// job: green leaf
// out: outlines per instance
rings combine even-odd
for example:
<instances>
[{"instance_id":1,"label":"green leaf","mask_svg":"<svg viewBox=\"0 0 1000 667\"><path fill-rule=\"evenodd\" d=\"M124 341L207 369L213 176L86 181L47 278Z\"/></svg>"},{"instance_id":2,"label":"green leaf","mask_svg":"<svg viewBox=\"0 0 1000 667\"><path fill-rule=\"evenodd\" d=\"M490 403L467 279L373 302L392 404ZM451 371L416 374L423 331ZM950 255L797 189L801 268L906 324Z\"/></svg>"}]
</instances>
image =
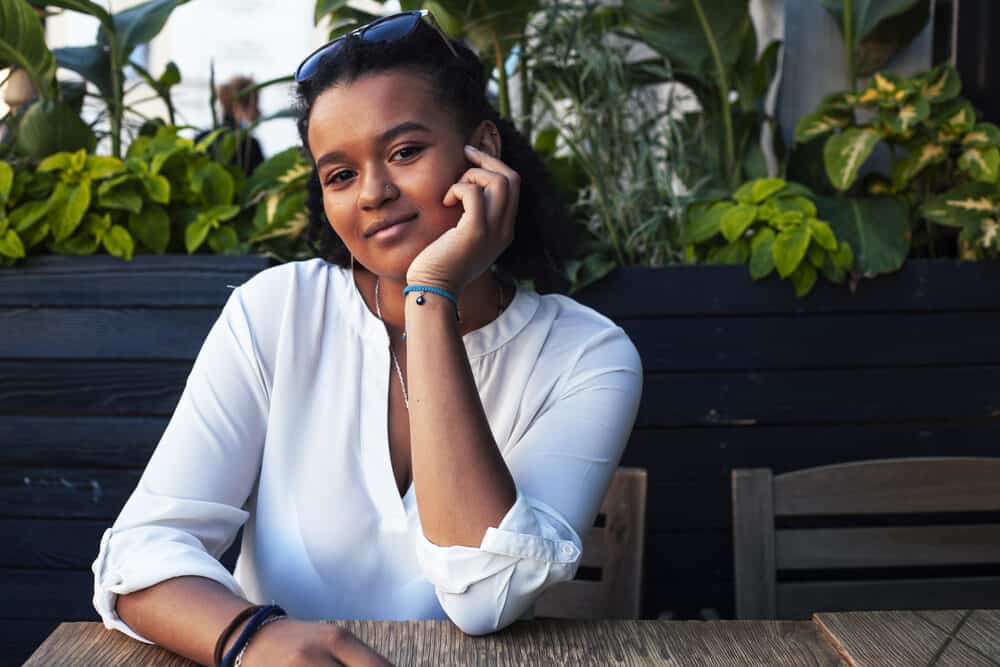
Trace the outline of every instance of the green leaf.
<instances>
[{"instance_id":1,"label":"green leaf","mask_svg":"<svg viewBox=\"0 0 1000 667\"><path fill-rule=\"evenodd\" d=\"M113 15L113 21L118 40L121 45L123 62L127 60L129 55L137 46L150 42L162 29L174 8L179 4L178 0L150 0Z\"/></svg>"},{"instance_id":2,"label":"green leaf","mask_svg":"<svg viewBox=\"0 0 1000 667\"><path fill-rule=\"evenodd\" d=\"M98 205L102 208L127 211L135 213L139 212L142 208L143 204L143 198L136 188L135 183L129 183L121 186L108 193L98 195Z\"/></svg>"},{"instance_id":3,"label":"green leaf","mask_svg":"<svg viewBox=\"0 0 1000 667\"><path fill-rule=\"evenodd\" d=\"M750 275L755 280L759 280L771 274L775 268L775 262L773 252L773 246L776 236L772 229L765 228L756 234L751 242Z\"/></svg>"},{"instance_id":4,"label":"green leaf","mask_svg":"<svg viewBox=\"0 0 1000 667\"><path fill-rule=\"evenodd\" d=\"M25 257L26 253L24 245L19 235L14 230L10 229L6 231L6 233L0 236L0 254L13 259L17 259Z\"/></svg>"},{"instance_id":5,"label":"green leaf","mask_svg":"<svg viewBox=\"0 0 1000 667\"><path fill-rule=\"evenodd\" d=\"M96 86L102 97L109 99L113 97L114 93L111 75L111 63L108 51L98 45L91 46L65 47L54 49L54 54L59 66L75 72Z\"/></svg>"},{"instance_id":6,"label":"green leaf","mask_svg":"<svg viewBox=\"0 0 1000 667\"><path fill-rule=\"evenodd\" d=\"M123 227L118 225L112 225L108 233L103 236L102 242L106 250L113 255L128 260L132 259L134 248L134 243L132 238L128 231Z\"/></svg>"},{"instance_id":7,"label":"green leaf","mask_svg":"<svg viewBox=\"0 0 1000 667\"><path fill-rule=\"evenodd\" d=\"M735 243L719 248L713 248L709 253L707 260L707 264L718 265L738 265L745 264L748 260L750 256L749 244L746 239L740 239Z\"/></svg>"},{"instance_id":8,"label":"green leaf","mask_svg":"<svg viewBox=\"0 0 1000 667\"><path fill-rule=\"evenodd\" d=\"M854 263L854 254L850 245L844 242L840 242L837 251L831 257L834 266L845 271L852 270Z\"/></svg>"},{"instance_id":9,"label":"green leaf","mask_svg":"<svg viewBox=\"0 0 1000 667\"><path fill-rule=\"evenodd\" d=\"M46 45L44 32L40 18L29 4L21 0L4 0L0 5L0 70L13 66L25 71L42 97L48 99L55 95L56 60Z\"/></svg>"},{"instance_id":10,"label":"green leaf","mask_svg":"<svg viewBox=\"0 0 1000 667\"><path fill-rule=\"evenodd\" d=\"M71 152L81 149L93 153L97 140L93 132L69 106L58 102L38 101L31 105L21 118L16 140L17 149L26 156L39 160L58 152L67 151Z\"/></svg>"},{"instance_id":11,"label":"green leaf","mask_svg":"<svg viewBox=\"0 0 1000 667\"><path fill-rule=\"evenodd\" d=\"M123 164L121 160L111 156L102 156L90 155L86 159L85 173L92 179L99 179L108 177L123 168Z\"/></svg>"},{"instance_id":12,"label":"green leaf","mask_svg":"<svg viewBox=\"0 0 1000 667\"><path fill-rule=\"evenodd\" d=\"M44 218L48 212L51 200L40 200L28 201L11 211L9 215L9 219L11 224L16 231L22 232Z\"/></svg>"},{"instance_id":13,"label":"green leaf","mask_svg":"<svg viewBox=\"0 0 1000 667\"><path fill-rule=\"evenodd\" d=\"M780 232L774 242L773 251L776 267L781 277L787 278L798 268L806 254L811 240L811 232L808 226L803 225Z\"/></svg>"},{"instance_id":14,"label":"green leaf","mask_svg":"<svg viewBox=\"0 0 1000 667\"><path fill-rule=\"evenodd\" d=\"M794 138L795 143L804 143L839 129L845 128L851 123L849 113L821 110L802 116L796 126Z\"/></svg>"},{"instance_id":15,"label":"green leaf","mask_svg":"<svg viewBox=\"0 0 1000 667\"><path fill-rule=\"evenodd\" d=\"M996 146L987 148L970 148L964 151L960 157L958 163L959 168L968 173L974 180L986 183L995 183L1000 173L1000 150Z\"/></svg>"},{"instance_id":16,"label":"green leaf","mask_svg":"<svg viewBox=\"0 0 1000 667\"><path fill-rule=\"evenodd\" d=\"M230 254L239 247L239 240L235 230L231 227L227 226L212 231L208 237L208 244L216 254Z\"/></svg>"},{"instance_id":17,"label":"green leaf","mask_svg":"<svg viewBox=\"0 0 1000 667\"><path fill-rule=\"evenodd\" d=\"M204 211L202 215L206 218L216 222L229 220L234 217L239 213L240 209L237 205L220 205L211 208Z\"/></svg>"},{"instance_id":18,"label":"green leaf","mask_svg":"<svg viewBox=\"0 0 1000 667\"><path fill-rule=\"evenodd\" d=\"M816 201L821 217L828 222L838 238L848 244L856 254L858 266L861 272L869 276L897 271L903 264L909 252L910 242L909 208L902 199L891 197L849 198L831 198L819 197Z\"/></svg>"},{"instance_id":19,"label":"green leaf","mask_svg":"<svg viewBox=\"0 0 1000 667\"><path fill-rule=\"evenodd\" d=\"M0 160L0 214L2 214L3 209L10 197L13 188L14 178L14 171L10 164Z\"/></svg>"},{"instance_id":20,"label":"green leaf","mask_svg":"<svg viewBox=\"0 0 1000 667\"><path fill-rule=\"evenodd\" d=\"M836 189L840 191L847 191L857 178L858 171L871 154L881 138L880 134L872 129L864 128L851 128L838 135L828 139L824 148L824 161L828 177Z\"/></svg>"},{"instance_id":21,"label":"green leaf","mask_svg":"<svg viewBox=\"0 0 1000 667\"><path fill-rule=\"evenodd\" d=\"M854 48L858 76L866 76L882 68L894 54L910 43L928 23L930 15L930 0L853 0L852 16L854 44L849 47ZM824 7L834 15L839 27L843 30L844 0L821 0Z\"/></svg>"},{"instance_id":22,"label":"green leaf","mask_svg":"<svg viewBox=\"0 0 1000 667\"><path fill-rule=\"evenodd\" d=\"M43 224L36 226L21 233L21 238L25 247L29 250L47 237L50 231L49 223L43 223Z\"/></svg>"},{"instance_id":23,"label":"green leaf","mask_svg":"<svg viewBox=\"0 0 1000 667\"><path fill-rule=\"evenodd\" d=\"M915 128L930 116L931 110L929 103L920 97L894 108L882 109L881 118L884 125L892 131L895 135L910 136Z\"/></svg>"},{"instance_id":24,"label":"green leaf","mask_svg":"<svg viewBox=\"0 0 1000 667\"><path fill-rule=\"evenodd\" d=\"M200 217L188 225L185 230L185 246L188 254L193 254L203 243L212 227L212 220Z\"/></svg>"},{"instance_id":25,"label":"green leaf","mask_svg":"<svg viewBox=\"0 0 1000 667\"><path fill-rule=\"evenodd\" d=\"M798 267L789 277L794 287L796 295L801 298L810 293L817 281L818 275L815 267L809 263L801 263Z\"/></svg>"},{"instance_id":26,"label":"green leaf","mask_svg":"<svg viewBox=\"0 0 1000 667\"><path fill-rule=\"evenodd\" d=\"M786 184L785 180L778 178L766 178L753 181L751 188L751 194L754 203L758 204L783 190Z\"/></svg>"},{"instance_id":27,"label":"green leaf","mask_svg":"<svg viewBox=\"0 0 1000 667\"><path fill-rule=\"evenodd\" d=\"M746 231L754 221L757 215L758 207L742 204L729 208L723 215L720 222L720 227L722 234L728 241L732 243L738 240Z\"/></svg>"},{"instance_id":28,"label":"green leaf","mask_svg":"<svg viewBox=\"0 0 1000 667\"><path fill-rule=\"evenodd\" d=\"M817 244L824 249L834 253L838 247L838 242L830 226L824 222L816 219L810 219L807 223Z\"/></svg>"},{"instance_id":29,"label":"green leaf","mask_svg":"<svg viewBox=\"0 0 1000 667\"><path fill-rule=\"evenodd\" d=\"M143 178L142 181L151 201L162 204L169 204L171 190L170 183L168 179L160 175L153 174Z\"/></svg>"},{"instance_id":30,"label":"green leaf","mask_svg":"<svg viewBox=\"0 0 1000 667\"><path fill-rule=\"evenodd\" d=\"M811 242L806 255L808 262L818 269L822 267L826 261L828 256L827 252L817 242Z\"/></svg>"},{"instance_id":31,"label":"green leaf","mask_svg":"<svg viewBox=\"0 0 1000 667\"><path fill-rule=\"evenodd\" d=\"M223 166L214 162L210 162L195 170L192 176L192 186L195 192L199 192L206 206L228 205L233 201L234 187L233 178Z\"/></svg>"},{"instance_id":32,"label":"green leaf","mask_svg":"<svg viewBox=\"0 0 1000 667\"><path fill-rule=\"evenodd\" d=\"M807 218L815 217L817 213L816 207L810 199L800 196L786 197L782 192L782 196L773 200L773 204L779 212L797 211L801 213Z\"/></svg>"},{"instance_id":33,"label":"green leaf","mask_svg":"<svg viewBox=\"0 0 1000 667\"><path fill-rule=\"evenodd\" d=\"M59 242L71 236L81 222L90 205L91 195L89 182L84 181L78 184L67 186L60 207L50 209L49 219L54 239Z\"/></svg>"},{"instance_id":34,"label":"green leaf","mask_svg":"<svg viewBox=\"0 0 1000 667\"><path fill-rule=\"evenodd\" d=\"M170 219L165 209L161 205L151 204L144 207L140 213L129 213L127 224L129 230L134 237L157 254L163 254L167 249L170 237Z\"/></svg>"},{"instance_id":35,"label":"green leaf","mask_svg":"<svg viewBox=\"0 0 1000 667\"><path fill-rule=\"evenodd\" d=\"M269 158L259 165L248 180L245 187L246 195L246 201L250 201L261 192L282 185L287 176L304 167L311 171L302 156L301 150L297 147L291 147Z\"/></svg>"},{"instance_id":36,"label":"green leaf","mask_svg":"<svg viewBox=\"0 0 1000 667\"><path fill-rule=\"evenodd\" d=\"M693 205L688 209L687 224L685 228L685 242L691 244L701 243L710 239L720 232L722 216L734 207L726 202L717 202L709 204L702 203Z\"/></svg>"},{"instance_id":37,"label":"green leaf","mask_svg":"<svg viewBox=\"0 0 1000 667\"><path fill-rule=\"evenodd\" d=\"M981 220L997 216L996 193L992 187L981 183L973 183L952 190L929 200L921 207L920 214L923 218L942 225L963 229L972 226L978 226Z\"/></svg>"}]
</instances>

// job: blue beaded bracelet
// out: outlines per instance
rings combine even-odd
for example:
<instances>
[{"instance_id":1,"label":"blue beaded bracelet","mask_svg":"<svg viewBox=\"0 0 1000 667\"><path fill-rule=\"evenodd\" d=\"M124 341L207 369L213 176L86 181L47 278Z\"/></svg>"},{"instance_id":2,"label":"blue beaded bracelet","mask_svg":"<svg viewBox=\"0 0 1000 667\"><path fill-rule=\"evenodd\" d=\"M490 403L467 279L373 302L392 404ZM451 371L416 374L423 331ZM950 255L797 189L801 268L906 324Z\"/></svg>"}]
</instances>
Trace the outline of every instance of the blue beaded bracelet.
<instances>
[{"instance_id":1,"label":"blue beaded bracelet","mask_svg":"<svg viewBox=\"0 0 1000 667\"><path fill-rule=\"evenodd\" d=\"M439 288L431 286L417 285L409 285L403 289L404 298L409 292L428 292L440 295L452 301L456 308L458 308L458 304L457 297L449 291ZM423 300L418 296L417 304L423 305Z\"/></svg>"},{"instance_id":2,"label":"blue beaded bracelet","mask_svg":"<svg viewBox=\"0 0 1000 667\"><path fill-rule=\"evenodd\" d=\"M247 643L252 636L266 619L274 615L286 615L286 613L279 605L268 605L260 609L253 615L232 647L226 654L222 661L222 667L232 667L236 656Z\"/></svg>"}]
</instances>

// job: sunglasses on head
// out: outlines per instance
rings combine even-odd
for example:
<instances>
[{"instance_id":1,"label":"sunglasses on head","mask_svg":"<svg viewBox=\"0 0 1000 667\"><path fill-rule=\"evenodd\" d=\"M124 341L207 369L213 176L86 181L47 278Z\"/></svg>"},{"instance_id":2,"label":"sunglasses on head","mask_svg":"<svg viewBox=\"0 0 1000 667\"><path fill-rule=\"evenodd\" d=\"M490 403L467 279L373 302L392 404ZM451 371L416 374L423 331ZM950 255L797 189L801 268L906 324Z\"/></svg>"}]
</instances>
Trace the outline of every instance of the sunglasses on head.
<instances>
[{"instance_id":1,"label":"sunglasses on head","mask_svg":"<svg viewBox=\"0 0 1000 667\"><path fill-rule=\"evenodd\" d=\"M295 81L300 84L315 75L321 60L336 55L349 37L357 37L363 41L372 43L383 42L395 42L408 36L423 19L435 30L455 57L460 57L451 42L437 23L430 11L423 9L402 12L377 19L329 42L306 57L298 67L295 74Z\"/></svg>"}]
</instances>

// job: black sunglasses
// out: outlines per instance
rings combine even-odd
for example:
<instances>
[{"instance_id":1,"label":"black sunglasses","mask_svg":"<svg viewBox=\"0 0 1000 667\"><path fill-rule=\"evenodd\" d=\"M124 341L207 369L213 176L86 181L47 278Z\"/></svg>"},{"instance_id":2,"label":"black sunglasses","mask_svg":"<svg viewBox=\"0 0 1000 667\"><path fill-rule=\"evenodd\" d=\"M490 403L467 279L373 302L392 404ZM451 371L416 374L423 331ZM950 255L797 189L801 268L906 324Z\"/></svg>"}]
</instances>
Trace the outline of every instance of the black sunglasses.
<instances>
[{"instance_id":1,"label":"black sunglasses","mask_svg":"<svg viewBox=\"0 0 1000 667\"><path fill-rule=\"evenodd\" d=\"M315 74L322 59L335 54L341 49L346 39L353 36L367 42L393 42L404 38L410 34L423 19L435 30L455 57L459 56L452 43L440 27L429 10L422 9L402 12L377 19L329 42L306 57L298 67L295 74L295 82L300 83L308 80Z\"/></svg>"}]
</instances>

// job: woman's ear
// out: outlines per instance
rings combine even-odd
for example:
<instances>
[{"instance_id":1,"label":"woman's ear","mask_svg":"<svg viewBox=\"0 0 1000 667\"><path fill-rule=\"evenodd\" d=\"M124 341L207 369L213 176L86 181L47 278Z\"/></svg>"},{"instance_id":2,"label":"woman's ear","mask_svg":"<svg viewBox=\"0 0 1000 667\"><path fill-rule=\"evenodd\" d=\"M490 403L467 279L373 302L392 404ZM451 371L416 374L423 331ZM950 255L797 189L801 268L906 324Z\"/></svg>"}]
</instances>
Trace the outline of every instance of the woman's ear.
<instances>
[{"instance_id":1,"label":"woman's ear","mask_svg":"<svg viewBox=\"0 0 1000 667\"><path fill-rule=\"evenodd\" d=\"M477 128L473 134L471 145L485 153L500 160L502 145L499 130L492 121L484 120Z\"/></svg>"}]
</instances>

